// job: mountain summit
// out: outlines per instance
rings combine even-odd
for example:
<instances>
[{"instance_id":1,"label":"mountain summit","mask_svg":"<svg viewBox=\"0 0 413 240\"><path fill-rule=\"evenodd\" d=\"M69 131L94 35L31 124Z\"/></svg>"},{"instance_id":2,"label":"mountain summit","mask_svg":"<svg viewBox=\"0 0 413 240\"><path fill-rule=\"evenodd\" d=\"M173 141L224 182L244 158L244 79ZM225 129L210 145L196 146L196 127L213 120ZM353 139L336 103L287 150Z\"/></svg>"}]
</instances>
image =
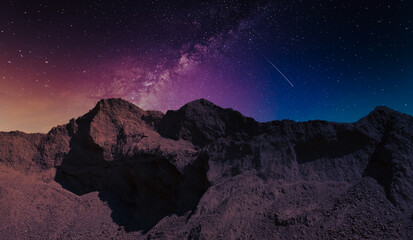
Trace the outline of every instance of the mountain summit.
<instances>
[{"instance_id":1,"label":"mountain summit","mask_svg":"<svg viewBox=\"0 0 413 240\"><path fill-rule=\"evenodd\" d=\"M169 111L165 114L157 111L146 111L122 99L103 99L89 112L65 125L55 127L48 134L27 134L19 132L0 133L0 235L7 239L85 239L331 239L367 238L382 239L413 239L413 117L381 106L355 123L334 123L323 121L293 122L288 120L260 123L231 109L224 109L204 99L193 101L174 111Z\"/></svg>"}]
</instances>

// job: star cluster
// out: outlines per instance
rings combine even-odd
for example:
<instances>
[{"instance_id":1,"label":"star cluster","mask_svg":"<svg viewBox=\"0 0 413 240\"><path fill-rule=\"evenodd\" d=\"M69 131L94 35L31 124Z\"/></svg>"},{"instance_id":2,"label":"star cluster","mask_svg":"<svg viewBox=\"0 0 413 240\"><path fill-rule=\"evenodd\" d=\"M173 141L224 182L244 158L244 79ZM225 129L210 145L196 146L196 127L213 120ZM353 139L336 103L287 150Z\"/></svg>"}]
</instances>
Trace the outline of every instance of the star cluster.
<instances>
[{"instance_id":1,"label":"star cluster","mask_svg":"<svg viewBox=\"0 0 413 240\"><path fill-rule=\"evenodd\" d=\"M10 0L0 2L0 130L22 130L30 132L46 132L54 125L66 123L70 118L83 114L101 98L120 97L132 102L145 109L174 110L189 101L200 98L206 98L219 105L233 108L260 121L289 118L295 120L322 119L336 121L354 121L366 114L378 105L386 105L402 112L413 114L413 104L411 95L413 70L413 4L409 1L281 1L120 1L40 1ZM283 75L293 84L289 84Z\"/></svg>"}]
</instances>

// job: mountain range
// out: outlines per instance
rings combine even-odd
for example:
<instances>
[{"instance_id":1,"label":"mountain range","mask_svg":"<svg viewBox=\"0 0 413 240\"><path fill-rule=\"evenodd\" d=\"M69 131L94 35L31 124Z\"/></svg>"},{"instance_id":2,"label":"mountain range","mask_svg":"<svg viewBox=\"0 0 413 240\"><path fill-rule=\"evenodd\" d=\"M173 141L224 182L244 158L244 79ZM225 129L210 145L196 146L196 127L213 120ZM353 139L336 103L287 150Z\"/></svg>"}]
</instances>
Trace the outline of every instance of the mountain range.
<instances>
[{"instance_id":1,"label":"mountain range","mask_svg":"<svg viewBox=\"0 0 413 240\"><path fill-rule=\"evenodd\" d=\"M234 110L222 108L204 99L193 101L173 112L145 111L123 99L103 99L89 112L65 125L55 127L46 134L28 134L20 132L0 132L0 235L2 239L357 239L361 238L380 239L413 239L413 117L382 106L376 108L371 113L354 123L339 123L316 120L305 122L286 120L261 123Z\"/></svg>"}]
</instances>

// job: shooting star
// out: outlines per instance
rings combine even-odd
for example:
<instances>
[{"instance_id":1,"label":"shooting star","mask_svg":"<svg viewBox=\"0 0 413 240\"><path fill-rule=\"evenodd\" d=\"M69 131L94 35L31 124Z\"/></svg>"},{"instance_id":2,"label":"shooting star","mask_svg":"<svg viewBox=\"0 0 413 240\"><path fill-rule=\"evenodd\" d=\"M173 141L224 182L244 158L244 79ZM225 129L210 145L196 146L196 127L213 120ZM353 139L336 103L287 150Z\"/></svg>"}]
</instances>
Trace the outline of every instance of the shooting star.
<instances>
[{"instance_id":1,"label":"shooting star","mask_svg":"<svg viewBox=\"0 0 413 240\"><path fill-rule=\"evenodd\" d=\"M276 69L289 84L293 87L294 87L293 83L278 69L276 65L269 60L264 54L263 56L266 60L268 62Z\"/></svg>"}]
</instances>

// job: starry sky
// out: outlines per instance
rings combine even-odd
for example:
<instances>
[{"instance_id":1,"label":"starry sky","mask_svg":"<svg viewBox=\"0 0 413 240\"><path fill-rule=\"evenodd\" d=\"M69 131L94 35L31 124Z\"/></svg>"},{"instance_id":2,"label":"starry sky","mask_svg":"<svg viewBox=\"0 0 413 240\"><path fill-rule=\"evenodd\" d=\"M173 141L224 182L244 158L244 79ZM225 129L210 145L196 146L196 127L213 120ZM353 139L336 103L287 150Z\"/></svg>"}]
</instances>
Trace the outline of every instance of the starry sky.
<instances>
[{"instance_id":1,"label":"starry sky","mask_svg":"<svg viewBox=\"0 0 413 240\"><path fill-rule=\"evenodd\" d=\"M217 0L213 1L165 1L95 0L49 1L1 0L0 5L0 131L19 130L29 132L46 132L54 126L67 123L70 119L84 114L103 98L119 97L134 103L144 109L168 110L175 109L192 100L205 98L221 106L235 109L262 122L280 119L303 121L317 119L341 122L353 122L366 115L379 104L413 115L413 1L406 0L380 1L349 0L299 1L286 0L256 1Z\"/></svg>"}]
</instances>

